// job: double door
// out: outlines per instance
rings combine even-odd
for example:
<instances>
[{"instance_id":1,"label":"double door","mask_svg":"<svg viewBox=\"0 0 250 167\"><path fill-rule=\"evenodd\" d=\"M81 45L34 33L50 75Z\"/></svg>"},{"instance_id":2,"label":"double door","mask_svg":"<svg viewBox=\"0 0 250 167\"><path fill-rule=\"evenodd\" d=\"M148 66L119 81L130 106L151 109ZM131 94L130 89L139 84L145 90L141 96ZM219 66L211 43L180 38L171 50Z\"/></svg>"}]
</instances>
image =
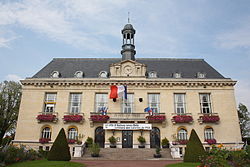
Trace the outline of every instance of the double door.
<instances>
[{"instance_id":1,"label":"double door","mask_svg":"<svg viewBox=\"0 0 250 167\"><path fill-rule=\"evenodd\" d=\"M122 131L122 148L133 148L133 131Z\"/></svg>"}]
</instances>

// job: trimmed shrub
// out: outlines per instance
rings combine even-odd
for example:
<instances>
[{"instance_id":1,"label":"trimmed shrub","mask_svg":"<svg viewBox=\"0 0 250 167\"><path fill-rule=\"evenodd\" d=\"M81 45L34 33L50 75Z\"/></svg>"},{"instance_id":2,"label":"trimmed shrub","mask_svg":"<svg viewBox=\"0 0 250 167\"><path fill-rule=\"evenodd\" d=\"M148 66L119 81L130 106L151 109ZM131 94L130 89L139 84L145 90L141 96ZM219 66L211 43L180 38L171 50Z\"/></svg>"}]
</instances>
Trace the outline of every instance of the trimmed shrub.
<instances>
[{"instance_id":1,"label":"trimmed shrub","mask_svg":"<svg viewBox=\"0 0 250 167\"><path fill-rule=\"evenodd\" d=\"M197 134L194 129L192 129L191 134L189 140L187 144L187 146L184 157L184 162L199 162L199 157L205 154L205 151L201 142Z\"/></svg>"},{"instance_id":2,"label":"trimmed shrub","mask_svg":"<svg viewBox=\"0 0 250 167\"><path fill-rule=\"evenodd\" d=\"M86 147L90 147L93 143L93 139L94 138L88 137L86 141Z\"/></svg>"},{"instance_id":3,"label":"trimmed shrub","mask_svg":"<svg viewBox=\"0 0 250 167\"><path fill-rule=\"evenodd\" d=\"M48 160L51 161L67 161L71 160L71 157L68 144L65 133L64 129L62 128L59 133L56 139L53 144L51 149L48 154Z\"/></svg>"}]
</instances>

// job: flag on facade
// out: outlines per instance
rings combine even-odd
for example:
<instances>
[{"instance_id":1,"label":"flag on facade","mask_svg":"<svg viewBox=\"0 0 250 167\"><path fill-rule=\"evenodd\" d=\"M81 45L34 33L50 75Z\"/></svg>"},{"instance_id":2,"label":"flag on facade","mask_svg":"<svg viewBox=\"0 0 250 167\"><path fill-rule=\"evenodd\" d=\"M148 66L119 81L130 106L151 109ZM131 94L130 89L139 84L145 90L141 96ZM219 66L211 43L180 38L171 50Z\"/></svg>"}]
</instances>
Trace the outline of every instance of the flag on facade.
<instances>
[{"instance_id":1,"label":"flag on facade","mask_svg":"<svg viewBox=\"0 0 250 167\"><path fill-rule=\"evenodd\" d=\"M102 115L107 115L107 113L108 107L103 106L103 108L102 106L99 110L99 113L100 111Z\"/></svg>"},{"instance_id":2,"label":"flag on facade","mask_svg":"<svg viewBox=\"0 0 250 167\"><path fill-rule=\"evenodd\" d=\"M114 99L120 97L124 97L124 99L127 99L127 86L121 85L119 86L113 85L109 88L111 89L110 95L110 99Z\"/></svg>"},{"instance_id":3,"label":"flag on facade","mask_svg":"<svg viewBox=\"0 0 250 167\"><path fill-rule=\"evenodd\" d=\"M151 114L152 116L152 109L149 107L148 107L144 109L144 112L148 112L150 116Z\"/></svg>"}]
</instances>

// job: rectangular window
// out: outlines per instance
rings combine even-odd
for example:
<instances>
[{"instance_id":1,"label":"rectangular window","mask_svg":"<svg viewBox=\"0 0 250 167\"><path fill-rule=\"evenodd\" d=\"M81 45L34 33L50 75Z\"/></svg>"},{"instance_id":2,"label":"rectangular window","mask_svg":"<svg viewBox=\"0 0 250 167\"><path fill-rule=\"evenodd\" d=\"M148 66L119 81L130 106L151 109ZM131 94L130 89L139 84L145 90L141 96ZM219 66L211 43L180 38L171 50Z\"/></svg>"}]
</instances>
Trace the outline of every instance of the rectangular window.
<instances>
[{"instance_id":1,"label":"rectangular window","mask_svg":"<svg viewBox=\"0 0 250 167\"><path fill-rule=\"evenodd\" d=\"M186 113L185 108L185 94L174 94L175 108L175 113L178 114L184 114Z\"/></svg>"},{"instance_id":2,"label":"rectangular window","mask_svg":"<svg viewBox=\"0 0 250 167\"><path fill-rule=\"evenodd\" d=\"M70 108L69 112L73 114L80 113L81 105L81 98L82 94L80 93L71 93L70 96Z\"/></svg>"},{"instance_id":3,"label":"rectangular window","mask_svg":"<svg viewBox=\"0 0 250 167\"><path fill-rule=\"evenodd\" d=\"M104 108L106 107L107 109L108 99L108 94L104 93L97 93L95 96L95 111L97 112L101 112L103 109Z\"/></svg>"},{"instance_id":4,"label":"rectangular window","mask_svg":"<svg viewBox=\"0 0 250 167\"><path fill-rule=\"evenodd\" d=\"M44 105L45 103L44 109L44 113L49 113L47 114L55 112L56 99L56 95L58 94L54 93L46 93L45 98Z\"/></svg>"},{"instance_id":5,"label":"rectangular window","mask_svg":"<svg viewBox=\"0 0 250 167\"><path fill-rule=\"evenodd\" d=\"M211 107L210 94L206 93L202 93L204 94L200 94L200 99L201 113L208 114L208 113L212 113Z\"/></svg>"},{"instance_id":6,"label":"rectangular window","mask_svg":"<svg viewBox=\"0 0 250 167\"><path fill-rule=\"evenodd\" d=\"M122 100L122 112L125 113L133 113L133 109L134 95L132 94L127 94L127 100L125 99Z\"/></svg>"},{"instance_id":7,"label":"rectangular window","mask_svg":"<svg viewBox=\"0 0 250 167\"><path fill-rule=\"evenodd\" d=\"M160 113L160 94L148 94L148 105L152 110L153 113Z\"/></svg>"}]
</instances>

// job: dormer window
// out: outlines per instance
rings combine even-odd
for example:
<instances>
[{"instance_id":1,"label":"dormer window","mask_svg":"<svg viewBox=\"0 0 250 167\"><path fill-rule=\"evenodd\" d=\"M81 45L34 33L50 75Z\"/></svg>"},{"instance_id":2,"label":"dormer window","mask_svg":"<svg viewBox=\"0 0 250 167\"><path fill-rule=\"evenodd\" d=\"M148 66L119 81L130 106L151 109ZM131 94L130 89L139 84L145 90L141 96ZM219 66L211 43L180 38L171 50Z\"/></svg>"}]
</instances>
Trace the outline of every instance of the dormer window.
<instances>
[{"instance_id":1,"label":"dormer window","mask_svg":"<svg viewBox=\"0 0 250 167\"><path fill-rule=\"evenodd\" d=\"M173 77L176 78L181 78L181 76L182 78L181 73L177 72L175 73L173 73Z\"/></svg>"},{"instance_id":2,"label":"dormer window","mask_svg":"<svg viewBox=\"0 0 250 167\"><path fill-rule=\"evenodd\" d=\"M197 74L197 78L206 78L206 74L202 72L198 72Z\"/></svg>"},{"instance_id":3,"label":"dormer window","mask_svg":"<svg viewBox=\"0 0 250 167\"><path fill-rule=\"evenodd\" d=\"M59 78L60 77L60 73L58 71L54 71L51 73L51 77L54 78Z\"/></svg>"},{"instance_id":4,"label":"dormer window","mask_svg":"<svg viewBox=\"0 0 250 167\"><path fill-rule=\"evenodd\" d=\"M154 71L152 71L148 73L148 77L151 78L157 78L157 73Z\"/></svg>"},{"instance_id":5,"label":"dormer window","mask_svg":"<svg viewBox=\"0 0 250 167\"><path fill-rule=\"evenodd\" d=\"M106 71L102 71L99 73L99 77L102 78L108 78L108 73Z\"/></svg>"},{"instance_id":6,"label":"dormer window","mask_svg":"<svg viewBox=\"0 0 250 167\"><path fill-rule=\"evenodd\" d=\"M77 73L76 71L74 75L75 77L76 78L82 78L83 76L83 72L81 71L77 71Z\"/></svg>"}]
</instances>

